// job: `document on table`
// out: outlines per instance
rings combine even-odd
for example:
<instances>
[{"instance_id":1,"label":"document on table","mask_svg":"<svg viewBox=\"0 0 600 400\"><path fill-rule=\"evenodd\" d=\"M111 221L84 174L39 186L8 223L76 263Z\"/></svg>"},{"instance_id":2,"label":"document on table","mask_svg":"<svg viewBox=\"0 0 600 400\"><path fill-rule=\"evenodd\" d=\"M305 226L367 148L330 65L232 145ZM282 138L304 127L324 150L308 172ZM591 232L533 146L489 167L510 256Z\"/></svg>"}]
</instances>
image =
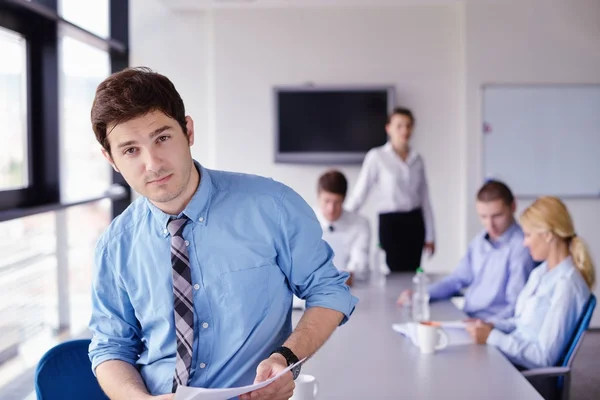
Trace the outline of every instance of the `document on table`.
<instances>
[{"instance_id":1,"label":"document on table","mask_svg":"<svg viewBox=\"0 0 600 400\"><path fill-rule=\"evenodd\" d=\"M305 358L288 367L280 372L275 376L263 382L251 385L233 388L213 389L200 388L184 386L178 386L175 396L175 400L227 400L252 391L265 387L299 364L300 364L307 359Z\"/></svg>"},{"instance_id":2,"label":"document on table","mask_svg":"<svg viewBox=\"0 0 600 400\"><path fill-rule=\"evenodd\" d=\"M449 346L471 344L474 342L464 328L466 327L466 323L462 321L440 321L433 324L440 327L447 333L449 340ZM407 337L412 341L414 345L418 347L417 327L418 323L412 322L407 323L400 323L391 325L393 330Z\"/></svg>"}]
</instances>

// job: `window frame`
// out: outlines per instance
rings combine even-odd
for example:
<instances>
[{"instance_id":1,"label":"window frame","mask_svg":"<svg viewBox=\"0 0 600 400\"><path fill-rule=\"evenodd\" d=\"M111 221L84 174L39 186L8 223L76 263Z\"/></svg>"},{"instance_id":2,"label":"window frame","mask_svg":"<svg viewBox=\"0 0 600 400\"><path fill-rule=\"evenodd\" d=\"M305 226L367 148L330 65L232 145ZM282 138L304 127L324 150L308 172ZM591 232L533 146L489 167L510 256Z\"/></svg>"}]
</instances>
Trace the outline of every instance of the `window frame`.
<instances>
[{"instance_id":1,"label":"window frame","mask_svg":"<svg viewBox=\"0 0 600 400\"><path fill-rule=\"evenodd\" d=\"M109 8L110 28L110 38L103 38L61 17L58 13L58 0L1 0L0 5L0 26L23 35L27 41L27 139L28 187L20 189L0 190L0 222L49 211L59 210L108 198L112 200L112 214L113 218L125 210L131 201L132 190L120 174L112 171L112 185L103 195L82 199L72 202L60 202L60 141L59 110L60 98L59 75L59 45L60 35L67 34L87 44L109 52L111 74L129 66L129 0L110 0Z\"/></svg>"}]
</instances>

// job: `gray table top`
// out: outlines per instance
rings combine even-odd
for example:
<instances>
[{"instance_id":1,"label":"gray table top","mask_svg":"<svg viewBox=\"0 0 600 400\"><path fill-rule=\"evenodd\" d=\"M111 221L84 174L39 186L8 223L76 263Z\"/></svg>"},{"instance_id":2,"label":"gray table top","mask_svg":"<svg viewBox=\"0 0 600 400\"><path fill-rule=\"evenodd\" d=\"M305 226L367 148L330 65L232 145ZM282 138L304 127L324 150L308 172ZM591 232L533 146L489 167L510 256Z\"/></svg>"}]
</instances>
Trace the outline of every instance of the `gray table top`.
<instances>
[{"instance_id":1,"label":"gray table top","mask_svg":"<svg viewBox=\"0 0 600 400\"><path fill-rule=\"evenodd\" d=\"M316 376L319 383L319 400L346 399L543 399L538 393L506 358L493 346L475 345L451 346L432 355L422 355L417 347L408 339L392 330L391 324L408 321L407 310L395 305L395 300L402 289L409 288L411 283L409 274L389 277L386 286L382 288L358 284L351 290L360 300L355 312L347 323L336 331L324 346L303 367L302 372ZM448 301L431 304L431 320L455 320L464 318L464 314ZM302 315L302 311L293 311L294 326Z\"/></svg>"}]
</instances>

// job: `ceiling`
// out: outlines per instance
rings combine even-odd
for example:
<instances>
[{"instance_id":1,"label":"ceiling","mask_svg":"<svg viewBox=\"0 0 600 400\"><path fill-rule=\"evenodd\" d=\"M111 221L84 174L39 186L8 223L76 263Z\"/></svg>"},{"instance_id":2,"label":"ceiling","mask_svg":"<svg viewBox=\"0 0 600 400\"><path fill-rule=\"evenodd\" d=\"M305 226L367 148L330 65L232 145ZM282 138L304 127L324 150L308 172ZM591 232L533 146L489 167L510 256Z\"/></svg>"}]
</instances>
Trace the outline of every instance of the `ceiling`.
<instances>
[{"instance_id":1,"label":"ceiling","mask_svg":"<svg viewBox=\"0 0 600 400\"><path fill-rule=\"evenodd\" d=\"M384 7L410 5L427 5L453 4L463 2L460 0L162 0L165 5L174 10L202 10L218 8L322 8L326 7L331 8L358 7Z\"/></svg>"}]
</instances>

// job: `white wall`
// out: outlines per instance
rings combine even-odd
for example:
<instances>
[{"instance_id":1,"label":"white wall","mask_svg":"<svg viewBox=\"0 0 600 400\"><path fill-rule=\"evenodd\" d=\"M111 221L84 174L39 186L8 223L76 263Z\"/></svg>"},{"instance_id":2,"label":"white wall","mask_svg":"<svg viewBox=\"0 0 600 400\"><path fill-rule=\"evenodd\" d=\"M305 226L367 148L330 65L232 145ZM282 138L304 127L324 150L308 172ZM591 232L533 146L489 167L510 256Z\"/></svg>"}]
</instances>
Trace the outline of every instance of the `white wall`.
<instances>
[{"instance_id":1,"label":"white wall","mask_svg":"<svg viewBox=\"0 0 600 400\"><path fill-rule=\"evenodd\" d=\"M466 153L468 158L466 174L468 187L469 202L465 204L468 210L473 208L473 195L483 178L481 157L482 153L481 126L481 85L488 83L600 83L600 2L596 0L579 0L566 2L559 0L529 0L508 2L470 2L466 7L466 62L468 143ZM600 200L565 200L566 204L572 214L578 234L587 241L597 265L597 274L600 278ZM469 211L468 234L473 235L479 228L476 216ZM522 199L518 204L519 212L531 202ZM595 313L593 326L600 326L600 313ZM595 295L600 295L598 287Z\"/></svg>"},{"instance_id":2,"label":"white wall","mask_svg":"<svg viewBox=\"0 0 600 400\"><path fill-rule=\"evenodd\" d=\"M183 99L186 109L186 113L194 118L197 144L193 148L195 157L208 165L214 163L214 157L212 137L208 134L209 128L211 104L209 80L210 66L209 60L211 46L210 35L210 16L200 12L174 12L167 8L162 0L130 0L130 66L146 66L169 77L173 82Z\"/></svg>"}]
</instances>

